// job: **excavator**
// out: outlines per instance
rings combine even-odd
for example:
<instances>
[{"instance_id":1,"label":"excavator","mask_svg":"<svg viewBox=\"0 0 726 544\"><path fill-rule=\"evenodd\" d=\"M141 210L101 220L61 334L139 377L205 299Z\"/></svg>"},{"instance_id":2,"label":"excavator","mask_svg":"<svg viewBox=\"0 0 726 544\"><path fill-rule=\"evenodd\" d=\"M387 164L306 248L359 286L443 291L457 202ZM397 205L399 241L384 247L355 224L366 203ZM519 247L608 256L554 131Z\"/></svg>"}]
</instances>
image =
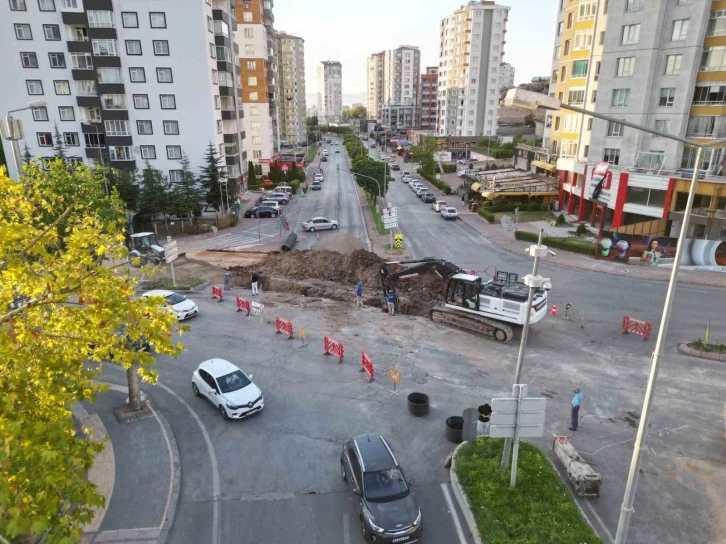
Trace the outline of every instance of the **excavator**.
<instances>
[{"instance_id":1,"label":"excavator","mask_svg":"<svg viewBox=\"0 0 726 544\"><path fill-rule=\"evenodd\" d=\"M444 304L430 309L429 316L432 321L502 343L508 343L514 338L514 332L510 324L524 325L529 287L519 280L518 274L501 271L497 272L495 279L483 281L481 277L473 275L451 262L433 257L428 257L420 260L386 262L381 265L380 272L384 295L391 290L397 295L399 281L426 275L437 275L442 281ZM536 290L533 297L530 324L537 323L546 316L548 307L547 292L552 286L546 281L545 287ZM390 272L389 265L398 265L402 270Z\"/></svg>"}]
</instances>

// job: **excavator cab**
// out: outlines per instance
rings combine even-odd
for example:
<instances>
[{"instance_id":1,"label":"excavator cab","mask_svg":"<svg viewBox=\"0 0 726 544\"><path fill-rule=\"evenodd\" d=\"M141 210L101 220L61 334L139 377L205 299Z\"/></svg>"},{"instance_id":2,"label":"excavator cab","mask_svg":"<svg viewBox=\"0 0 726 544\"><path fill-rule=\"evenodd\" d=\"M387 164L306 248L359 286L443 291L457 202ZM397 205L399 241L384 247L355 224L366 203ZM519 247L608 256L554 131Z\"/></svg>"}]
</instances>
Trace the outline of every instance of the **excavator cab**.
<instances>
[{"instance_id":1,"label":"excavator cab","mask_svg":"<svg viewBox=\"0 0 726 544\"><path fill-rule=\"evenodd\" d=\"M446 304L452 306L474 311L479 311L479 293L481 289L481 278L477 276L462 273L458 273L451 277L447 286L446 295Z\"/></svg>"}]
</instances>

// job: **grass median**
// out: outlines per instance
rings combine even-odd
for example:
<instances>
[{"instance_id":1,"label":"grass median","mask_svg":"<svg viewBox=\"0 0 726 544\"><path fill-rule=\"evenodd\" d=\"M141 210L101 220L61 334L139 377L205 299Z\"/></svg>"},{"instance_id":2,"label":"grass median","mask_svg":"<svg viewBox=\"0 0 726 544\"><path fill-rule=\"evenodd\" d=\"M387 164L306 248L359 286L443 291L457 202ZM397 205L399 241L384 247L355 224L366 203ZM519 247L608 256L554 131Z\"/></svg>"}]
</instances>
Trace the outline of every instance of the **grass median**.
<instances>
[{"instance_id":1,"label":"grass median","mask_svg":"<svg viewBox=\"0 0 726 544\"><path fill-rule=\"evenodd\" d=\"M581 514L567 485L553 467L542 451L525 442L520 442L517 483L515 488L510 488L510 470L501 470L500 463L504 439L481 438L462 447L456 457L456 473L463 489L467 496L483 542L501 544L514 542L532 544L548 543L567 544L586 544L602 542Z\"/></svg>"}]
</instances>

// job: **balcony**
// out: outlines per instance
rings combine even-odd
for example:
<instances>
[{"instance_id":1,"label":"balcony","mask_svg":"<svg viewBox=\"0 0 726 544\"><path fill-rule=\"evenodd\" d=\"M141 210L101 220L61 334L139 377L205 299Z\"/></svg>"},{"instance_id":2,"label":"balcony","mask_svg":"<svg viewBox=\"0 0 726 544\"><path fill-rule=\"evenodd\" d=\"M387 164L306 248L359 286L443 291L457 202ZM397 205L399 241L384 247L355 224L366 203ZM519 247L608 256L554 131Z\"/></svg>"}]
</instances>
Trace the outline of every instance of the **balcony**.
<instances>
[{"instance_id":1,"label":"balcony","mask_svg":"<svg viewBox=\"0 0 726 544\"><path fill-rule=\"evenodd\" d=\"M266 2L263 2L263 14L266 19L270 21L270 23L274 23L274 16L272 12L272 3L268 1L264 1Z\"/></svg>"}]
</instances>

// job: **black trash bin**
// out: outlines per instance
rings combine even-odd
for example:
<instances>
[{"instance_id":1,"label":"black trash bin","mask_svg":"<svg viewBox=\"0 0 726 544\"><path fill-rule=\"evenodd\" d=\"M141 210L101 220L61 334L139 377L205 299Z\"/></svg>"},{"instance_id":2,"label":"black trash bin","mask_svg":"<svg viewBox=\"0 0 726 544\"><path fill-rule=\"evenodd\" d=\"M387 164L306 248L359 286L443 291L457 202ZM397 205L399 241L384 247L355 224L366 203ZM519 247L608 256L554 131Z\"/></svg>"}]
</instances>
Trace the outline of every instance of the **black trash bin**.
<instances>
[{"instance_id":1,"label":"black trash bin","mask_svg":"<svg viewBox=\"0 0 726 544\"><path fill-rule=\"evenodd\" d=\"M463 430L464 422L463 417L459 416L451 416L446 421L446 438L453 443L458 444L463 441Z\"/></svg>"},{"instance_id":2,"label":"black trash bin","mask_svg":"<svg viewBox=\"0 0 726 544\"><path fill-rule=\"evenodd\" d=\"M485 404L478 407L478 414L479 412L478 420L483 423L486 423L490 421L490 417L492 412L492 410L489 404Z\"/></svg>"},{"instance_id":3,"label":"black trash bin","mask_svg":"<svg viewBox=\"0 0 726 544\"><path fill-rule=\"evenodd\" d=\"M416 417L428 416L430 407L428 395L421 393L415 392L408 395L407 399L408 401L408 410L410 414Z\"/></svg>"}]
</instances>

